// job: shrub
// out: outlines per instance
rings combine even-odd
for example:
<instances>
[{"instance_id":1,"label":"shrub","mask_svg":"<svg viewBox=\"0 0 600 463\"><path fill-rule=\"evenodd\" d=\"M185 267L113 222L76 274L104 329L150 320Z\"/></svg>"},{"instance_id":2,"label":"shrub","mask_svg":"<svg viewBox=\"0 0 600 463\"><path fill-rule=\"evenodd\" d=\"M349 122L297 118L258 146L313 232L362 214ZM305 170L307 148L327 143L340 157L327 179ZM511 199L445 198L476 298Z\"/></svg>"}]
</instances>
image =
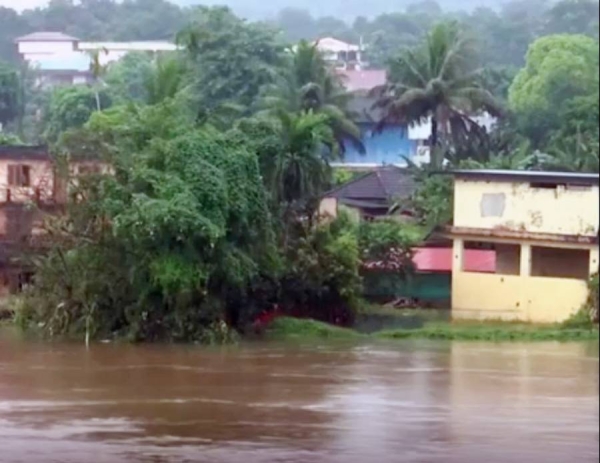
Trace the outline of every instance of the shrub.
<instances>
[{"instance_id":1,"label":"shrub","mask_svg":"<svg viewBox=\"0 0 600 463\"><path fill-rule=\"evenodd\" d=\"M313 318L317 320L348 326L354 322L354 309L362 290L361 280L359 274L359 250L357 226L349 215L341 213L335 220L317 225L311 228L307 226L289 246L286 254L287 270L281 281L281 304L286 313L296 316Z\"/></svg>"}]
</instances>

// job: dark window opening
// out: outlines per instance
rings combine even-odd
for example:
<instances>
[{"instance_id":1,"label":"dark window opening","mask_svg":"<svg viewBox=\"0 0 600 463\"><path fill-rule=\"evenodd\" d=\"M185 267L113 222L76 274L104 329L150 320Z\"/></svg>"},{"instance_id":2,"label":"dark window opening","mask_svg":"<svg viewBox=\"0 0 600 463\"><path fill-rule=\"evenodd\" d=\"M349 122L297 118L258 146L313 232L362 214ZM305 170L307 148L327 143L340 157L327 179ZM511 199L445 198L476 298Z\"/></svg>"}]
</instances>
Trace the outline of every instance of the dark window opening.
<instances>
[{"instance_id":1,"label":"dark window opening","mask_svg":"<svg viewBox=\"0 0 600 463\"><path fill-rule=\"evenodd\" d=\"M530 182L530 187L534 189L550 189L555 190L559 188L557 187L563 187L567 186L563 183L549 182L532 182L531 184Z\"/></svg>"},{"instance_id":2,"label":"dark window opening","mask_svg":"<svg viewBox=\"0 0 600 463\"><path fill-rule=\"evenodd\" d=\"M31 186L31 167L27 165L8 165L8 185L16 187L27 187Z\"/></svg>"},{"instance_id":3,"label":"dark window opening","mask_svg":"<svg viewBox=\"0 0 600 463\"><path fill-rule=\"evenodd\" d=\"M535 246L531 248L531 276L539 277L560 278L567 278L587 280L589 276L590 260L590 253L588 250L540 247Z\"/></svg>"}]
</instances>

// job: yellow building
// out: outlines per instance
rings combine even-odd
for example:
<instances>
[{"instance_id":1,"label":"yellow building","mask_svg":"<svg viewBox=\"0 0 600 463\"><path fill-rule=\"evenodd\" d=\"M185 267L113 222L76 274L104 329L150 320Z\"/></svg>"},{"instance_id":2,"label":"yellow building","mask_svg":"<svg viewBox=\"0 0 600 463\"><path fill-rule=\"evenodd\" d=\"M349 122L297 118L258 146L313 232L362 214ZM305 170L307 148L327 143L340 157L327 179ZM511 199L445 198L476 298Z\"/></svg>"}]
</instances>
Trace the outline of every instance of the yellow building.
<instances>
[{"instance_id":1,"label":"yellow building","mask_svg":"<svg viewBox=\"0 0 600 463\"><path fill-rule=\"evenodd\" d=\"M452 226L446 227L443 232L453 240L452 311L454 319L517 320L538 323L562 322L580 309L587 299L587 282L590 276L598 271L599 175L595 174L478 170L454 170L454 221ZM496 274L467 272L463 265L465 249L490 247L496 251Z\"/></svg>"}]
</instances>

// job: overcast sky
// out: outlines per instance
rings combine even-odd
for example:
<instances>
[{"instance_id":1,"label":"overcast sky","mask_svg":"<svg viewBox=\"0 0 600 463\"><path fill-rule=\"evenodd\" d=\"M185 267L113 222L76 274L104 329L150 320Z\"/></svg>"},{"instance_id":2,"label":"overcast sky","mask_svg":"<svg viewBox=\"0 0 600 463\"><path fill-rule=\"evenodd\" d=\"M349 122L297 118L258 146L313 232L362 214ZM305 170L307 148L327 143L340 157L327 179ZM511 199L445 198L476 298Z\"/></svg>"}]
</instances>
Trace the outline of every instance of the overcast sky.
<instances>
[{"instance_id":1,"label":"overcast sky","mask_svg":"<svg viewBox=\"0 0 600 463\"><path fill-rule=\"evenodd\" d=\"M18 11L25 9L32 8L44 5L48 3L48 0L0 0L0 6L10 7Z\"/></svg>"}]
</instances>

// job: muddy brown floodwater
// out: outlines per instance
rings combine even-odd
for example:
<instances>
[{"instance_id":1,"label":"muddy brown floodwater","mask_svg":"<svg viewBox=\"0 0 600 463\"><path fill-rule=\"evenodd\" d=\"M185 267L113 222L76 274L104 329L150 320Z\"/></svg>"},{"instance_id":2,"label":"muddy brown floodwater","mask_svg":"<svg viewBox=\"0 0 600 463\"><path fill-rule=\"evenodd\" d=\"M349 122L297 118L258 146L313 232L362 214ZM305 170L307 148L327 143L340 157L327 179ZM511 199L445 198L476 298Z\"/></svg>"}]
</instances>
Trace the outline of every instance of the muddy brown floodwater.
<instances>
[{"instance_id":1,"label":"muddy brown floodwater","mask_svg":"<svg viewBox=\"0 0 600 463\"><path fill-rule=\"evenodd\" d=\"M187 346L94 345L88 351L81 345L31 343L0 333L0 463L119 463L123 462L274 463L393 463L598 462L599 429L598 424L598 344L513 344L408 342L388 344L319 345L299 346L264 344L215 349Z\"/></svg>"}]
</instances>

